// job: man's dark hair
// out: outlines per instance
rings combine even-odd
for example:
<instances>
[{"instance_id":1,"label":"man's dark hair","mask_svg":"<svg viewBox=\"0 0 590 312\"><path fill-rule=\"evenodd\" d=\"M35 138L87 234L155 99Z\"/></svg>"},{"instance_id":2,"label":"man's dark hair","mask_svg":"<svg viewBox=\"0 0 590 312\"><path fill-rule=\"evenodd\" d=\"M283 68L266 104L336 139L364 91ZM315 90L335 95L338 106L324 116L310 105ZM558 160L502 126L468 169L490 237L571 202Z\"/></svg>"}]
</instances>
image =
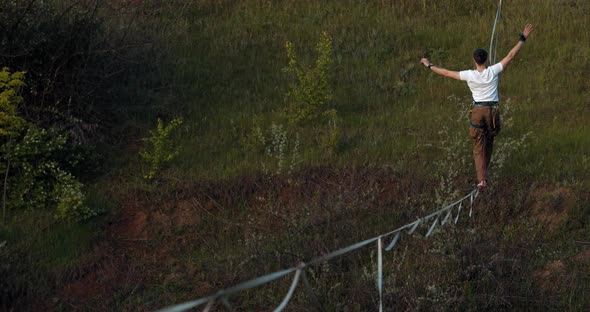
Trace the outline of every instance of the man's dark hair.
<instances>
[{"instance_id":1,"label":"man's dark hair","mask_svg":"<svg viewBox=\"0 0 590 312\"><path fill-rule=\"evenodd\" d=\"M481 48L477 48L473 53L473 57L474 59L478 65L482 65L486 62L488 57L488 53L483 49Z\"/></svg>"}]
</instances>

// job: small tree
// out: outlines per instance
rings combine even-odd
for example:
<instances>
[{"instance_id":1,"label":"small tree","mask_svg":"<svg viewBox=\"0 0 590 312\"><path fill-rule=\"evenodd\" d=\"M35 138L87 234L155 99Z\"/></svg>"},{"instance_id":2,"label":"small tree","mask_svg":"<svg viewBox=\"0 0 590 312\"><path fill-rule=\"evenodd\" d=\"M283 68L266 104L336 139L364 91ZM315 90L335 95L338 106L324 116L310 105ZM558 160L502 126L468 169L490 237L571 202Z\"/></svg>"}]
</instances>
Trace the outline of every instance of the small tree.
<instances>
[{"instance_id":1,"label":"small tree","mask_svg":"<svg viewBox=\"0 0 590 312\"><path fill-rule=\"evenodd\" d=\"M296 54L292 43L287 40L286 45L287 53L289 60L288 66L282 70L295 75L296 80L290 84L287 95L288 99L288 105L286 109L286 116L292 125L300 125L306 122L315 123L314 127L318 133L319 143L332 152L338 144L340 132L337 126L337 111L327 107L333 96L333 91L330 85L331 76L330 73L333 61L332 40L326 32L322 32L320 39L316 46L317 58L314 66L305 67L298 64ZM322 125L323 130L318 127L318 124Z\"/></svg>"},{"instance_id":2,"label":"small tree","mask_svg":"<svg viewBox=\"0 0 590 312\"><path fill-rule=\"evenodd\" d=\"M330 69L333 62L332 57L332 43L331 39L326 32L323 32L316 47L316 51L318 56L314 67L304 68L298 64L296 54L292 43L288 41L286 43L287 54L289 59L288 67L284 68L283 71L296 75L296 81L290 84L288 93L289 103L286 112L288 119L293 123L298 124L305 121L312 121L320 117L325 109L326 104L333 98L332 91L330 84Z\"/></svg>"},{"instance_id":3,"label":"small tree","mask_svg":"<svg viewBox=\"0 0 590 312\"><path fill-rule=\"evenodd\" d=\"M157 126L155 130L150 130L149 132L150 136L142 140L147 143L143 151L140 152L140 155L149 168L148 173L144 175L144 178L148 180L152 180L165 164L174 159L179 153L179 149L174 147L174 143L171 138L172 132L182 124L183 120L180 118L175 118L169 124L165 126L161 119L157 119Z\"/></svg>"},{"instance_id":4,"label":"small tree","mask_svg":"<svg viewBox=\"0 0 590 312\"><path fill-rule=\"evenodd\" d=\"M24 79L24 72L18 72L10 73L8 68L4 67L0 72L0 138L3 140L9 139L16 134L20 133L26 124L25 120L19 116L18 109L18 105L22 103L23 99L22 97L18 95L21 88L25 86Z\"/></svg>"},{"instance_id":5,"label":"small tree","mask_svg":"<svg viewBox=\"0 0 590 312\"><path fill-rule=\"evenodd\" d=\"M3 164L0 168L0 172L4 177L3 182L2 205L2 220L5 222L8 179L10 171L11 161L10 154L13 143L13 137L22 131L26 124L25 120L20 117L18 113L17 106L24 100L18 94L21 88L25 85L24 81L24 72L20 72L10 73L7 67L3 67L0 73L0 141L4 150L5 157Z\"/></svg>"}]
</instances>

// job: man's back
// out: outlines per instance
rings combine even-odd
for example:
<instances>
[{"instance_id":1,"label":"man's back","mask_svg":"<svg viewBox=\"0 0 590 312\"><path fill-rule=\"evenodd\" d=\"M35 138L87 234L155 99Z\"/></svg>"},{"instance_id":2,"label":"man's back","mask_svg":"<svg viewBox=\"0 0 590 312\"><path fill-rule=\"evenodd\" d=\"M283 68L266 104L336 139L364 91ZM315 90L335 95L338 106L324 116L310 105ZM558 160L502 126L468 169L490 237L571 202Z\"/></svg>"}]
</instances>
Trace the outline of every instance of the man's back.
<instances>
[{"instance_id":1,"label":"man's back","mask_svg":"<svg viewBox=\"0 0 590 312\"><path fill-rule=\"evenodd\" d=\"M503 69L502 63L498 63L489 67L481 72L474 70L468 70L460 71L460 80L466 81L472 93L473 100L477 102L486 102L497 101L499 100L498 91L498 78Z\"/></svg>"}]
</instances>

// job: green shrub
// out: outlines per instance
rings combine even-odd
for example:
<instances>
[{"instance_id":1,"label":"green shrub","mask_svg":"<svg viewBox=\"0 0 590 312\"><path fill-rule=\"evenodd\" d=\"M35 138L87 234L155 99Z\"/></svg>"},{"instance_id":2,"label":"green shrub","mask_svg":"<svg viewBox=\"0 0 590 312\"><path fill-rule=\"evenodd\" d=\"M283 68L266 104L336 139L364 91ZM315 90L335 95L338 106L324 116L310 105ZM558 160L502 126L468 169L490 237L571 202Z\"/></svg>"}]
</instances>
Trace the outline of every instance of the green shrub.
<instances>
[{"instance_id":1,"label":"green shrub","mask_svg":"<svg viewBox=\"0 0 590 312\"><path fill-rule=\"evenodd\" d=\"M286 110L286 115L290 122L296 124L300 124L306 121L313 121L321 117L327 104L333 97L333 92L330 86L330 69L333 62L332 57L332 41L326 32L323 32L319 41L316 46L316 51L318 55L314 67L305 67L298 64L297 57L292 43L288 41L286 43L287 54L289 59L288 67L284 68L283 71L296 75L296 81L290 84L287 96L289 100L289 104Z\"/></svg>"},{"instance_id":2,"label":"green shrub","mask_svg":"<svg viewBox=\"0 0 590 312\"><path fill-rule=\"evenodd\" d=\"M139 152L141 157L148 167L148 173L144 175L144 178L148 180L154 179L164 165L172 160L179 154L179 150L174 145L174 143L171 137L172 132L180 126L184 121L180 118L174 118L169 124L165 126L161 119L158 119L156 129L149 131L150 136L142 140L146 143L143 151Z\"/></svg>"},{"instance_id":3,"label":"green shrub","mask_svg":"<svg viewBox=\"0 0 590 312\"><path fill-rule=\"evenodd\" d=\"M46 130L30 125L23 137L15 143L6 144L1 147L4 160L11 162L10 175L5 186L9 190L7 198L7 206L14 210L33 209L53 209L55 218L62 221L82 221L94 216L95 212L83 204L85 198L82 190L83 186L66 168L75 166L76 157L69 161L64 161L63 153L66 149L67 135L56 130Z\"/></svg>"},{"instance_id":4,"label":"green shrub","mask_svg":"<svg viewBox=\"0 0 590 312\"><path fill-rule=\"evenodd\" d=\"M21 88L25 85L24 80L24 72L18 72L10 73L5 66L0 72L0 138L14 135L19 133L25 125L25 120L21 118L17 110L18 106L23 101L22 97L18 95Z\"/></svg>"},{"instance_id":5,"label":"green shrub","mask_svg":"<svg viewBox=\"0 0 590 312\"><path fill-rule=\"evenodd\" d=\"M72 168L79 159L66 155L67 135L57 130L46 130L27 123L18 112L18 105L24 101L18 94L21 88L25 85L23 81L25 77L23 72L10 73L6 67L0 71L0 135L2 139L0 147L0 172L3 176L2 215L5 223L7 208L17 211L27 209L55 209L54 215L56 219L67 221L77 221L84 220L96 214L83 204L84 198L82 191L82 185L66 168Z\"/></svg>"},{"instance_id":6,"label":"green shrub","mask_svg":"<svg viewBox=\"0 0 590 312\"><path fill-rule=\"evenodd\" d=\"M272 123L269 129L264 129L257 125L254 127L243 143L246 148L258 154L261 167L264 174L268 177L292 172L300 162L300 145L299 134L290 132L285 126Z\"/></svg>"},{"instance_id":7,"label":"green shrub","mask_svg":"<svg viewBox=\"0 0 590 312\"><path fill-rule=\"evenodd\" d=\"M308 66L303 66L298 63L296 54L292 43L287 40L286 47L289 61L288 66L282 71L293 74L296 78L296 81L290 84L287 94L288 102L286 109L285 114L291 125L298 125L311 124L315 129L317 141L321 147L331 152L335 151L340 140L340 131L337 126L337 120L338 118L336 109L327 107L333 96L333 91L330 85L331 77L330 73L333 62L332 40L326 32L322 32L320 39L316 46L317 57L314 67Z\"/></svg>"}]
</instances>

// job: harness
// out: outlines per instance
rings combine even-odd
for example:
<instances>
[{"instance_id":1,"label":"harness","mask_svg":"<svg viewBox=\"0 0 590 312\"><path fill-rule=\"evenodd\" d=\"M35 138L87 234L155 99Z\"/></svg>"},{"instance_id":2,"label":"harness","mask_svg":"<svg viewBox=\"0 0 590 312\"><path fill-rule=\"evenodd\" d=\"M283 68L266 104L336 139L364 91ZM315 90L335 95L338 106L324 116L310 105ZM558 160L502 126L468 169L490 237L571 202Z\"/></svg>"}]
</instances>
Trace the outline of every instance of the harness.
<instances>
[{"instance_id":1,"label":"harness","mask_svg":"<svg viewBox=\"0 0 590 312\"><path fill-rule=\"evenodd\" d=\"M473 100L472 102L474 106L498 106L498 101L479 102L477 102Z\"/></svg>"},{"instance_id":2,"label":"harness","mask_svg":"<svg viewBox=\"0 0 590 312\"><path fill-rule=\"evenodd\" d=\"M498 101L477 102L474 100L472 100L473 106L485 107L489 107L493 110L496 109L497 111L498 107ZM471 117L472 109L469 110L468 120L471 127L478 129L484 128L484 126L477 124L474 123L471 119ZM492 117L492 123L494 123L493 126L495 129L495 118Z\"/></svg>"}]
</instances>

